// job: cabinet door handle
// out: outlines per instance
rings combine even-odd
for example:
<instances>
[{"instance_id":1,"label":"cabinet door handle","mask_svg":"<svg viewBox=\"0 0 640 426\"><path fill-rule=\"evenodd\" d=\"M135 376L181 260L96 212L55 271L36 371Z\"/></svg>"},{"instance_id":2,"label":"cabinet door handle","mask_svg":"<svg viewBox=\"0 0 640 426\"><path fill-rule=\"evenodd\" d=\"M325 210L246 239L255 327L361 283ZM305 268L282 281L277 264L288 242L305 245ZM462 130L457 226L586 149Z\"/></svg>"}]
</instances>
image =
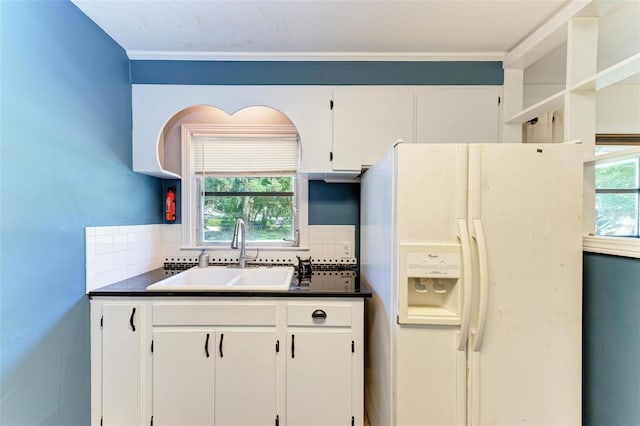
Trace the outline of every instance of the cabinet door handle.
<instances>
[{"instance_id":1,"label":"cabinet door handle","mask_svg":"<svg viewBox=\"0 0 640 426\"><path fill-rule=\"evenodd\" d=\"M134 319L135 313L137 308L133 307L129 322L133 332L135 332L136 328L135 329Z\"/></svg>"},{"instance_id":2,"label":"cabinet door handle","mask_svg":"<svg viewBox=\"0 0 640 426\"><path fill-rule=\"evenodd\" d=\"M221 334L220 339L219 348L219 352L221 359L223 356L223 342L224 334Z\"/></svg>"},{"instance_id":3,"label":"cabinet door handle","mask_svg":"<svg viewBox=\"0 0 640 426\"><path fill-rule=\"evenodd\" d=\"M313 319L323 319L323 320L327 318L327 315L325 311L321 309L316 309L318 310L313 311L312 315L311 315Z\"/></svg>"},{"instance_id":4,"label":"cabinet door handle","mask_svg":"<svg viewBox=\"0 0 640 426\"><path fill-rule=\"evenodd\" d=\"M295 335L292 334L292 338L291 343L292 341L291 348L291 352L292 358L295 358Z\"/></svg>"},{"instance_id":5,"label":"cabinet door handle","mask_svg":"<svg viewBox=\"0 0 640 426\"><path fill-rule=\"evenodd\" d=\"M209 358L210 356L208 347L209 343L210 334L208 333L206 334L205 349L206 357Z\"/></svg>"}]
</instances>

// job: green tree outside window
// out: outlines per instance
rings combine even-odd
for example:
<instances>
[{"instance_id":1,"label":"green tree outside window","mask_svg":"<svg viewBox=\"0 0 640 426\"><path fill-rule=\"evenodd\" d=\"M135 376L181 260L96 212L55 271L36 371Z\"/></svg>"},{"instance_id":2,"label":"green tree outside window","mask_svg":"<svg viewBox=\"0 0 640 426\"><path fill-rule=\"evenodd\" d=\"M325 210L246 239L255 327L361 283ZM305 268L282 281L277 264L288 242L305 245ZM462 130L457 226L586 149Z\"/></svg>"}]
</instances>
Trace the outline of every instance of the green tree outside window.
<instances>
[{"instance_id":1,"label":"green tree outside window","mask_svg":"<svg viewBox=\"0 0 640 426\"><path fill-rule=\"evenodd\" d=\"M204 178L203 207L203 242L222 242L231 241L236 219L243 218L247 227L247 241L274 241L293 240L295 195L294 190L295 180L294 176L252 176L218 177L209 176Z\"/></svg>"}]
</instances>

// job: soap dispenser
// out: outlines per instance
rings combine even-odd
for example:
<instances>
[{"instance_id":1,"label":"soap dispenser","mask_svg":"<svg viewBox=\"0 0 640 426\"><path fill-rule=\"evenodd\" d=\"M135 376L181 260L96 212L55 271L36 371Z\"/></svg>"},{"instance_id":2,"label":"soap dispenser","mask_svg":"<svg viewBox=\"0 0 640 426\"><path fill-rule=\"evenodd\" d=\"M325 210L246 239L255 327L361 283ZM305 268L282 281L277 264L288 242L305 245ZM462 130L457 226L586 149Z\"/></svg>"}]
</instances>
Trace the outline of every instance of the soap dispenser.
<instances>
[{"instance_id":1,"label":"soap dispenser","mask_svg":"<svg viewBox=\"0 0 640 426\"><path fill-rule=\"evenodd\" d=\"M209 256L207 252L203 249L198 258L198 266L201 268L205 268L209 266Z\"/></svg>"}]
</instances>

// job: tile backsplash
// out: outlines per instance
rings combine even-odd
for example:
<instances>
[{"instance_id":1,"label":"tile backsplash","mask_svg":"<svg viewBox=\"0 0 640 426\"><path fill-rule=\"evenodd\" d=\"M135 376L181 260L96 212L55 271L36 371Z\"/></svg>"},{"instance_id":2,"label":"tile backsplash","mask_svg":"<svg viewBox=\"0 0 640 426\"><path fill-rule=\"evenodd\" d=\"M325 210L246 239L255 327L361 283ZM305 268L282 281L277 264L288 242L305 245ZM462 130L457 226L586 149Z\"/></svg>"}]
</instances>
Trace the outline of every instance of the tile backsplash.
<instances>
[{"instance_id":1,"label":"tile backsplash","mask_svg":"<svg viewBox=\"0 0 640 426\"><path fill-rule=\"evenodd\" d=\"M181 225L155 224L149 225L91 227L85 228L86 256L86 292L162 267L165 262L195 262L199 253L195 250L181 250L180 245ZM273 263L291 263L298 256L305 258L311 256L315 263L356 263L355 254L355 225L309 225L309 250L278 250L260 251L258 262ZM237 250L218 248L209 250L211 262L234 262L237 258ZM252 255L254 250L248 247L248 254Z\"/></svg>"},{"instance_id":2,"label":"tile backsplash","mask_svg":"<svg viewBox=\"0 0 640 426\"><path fill-rule=\"evenodd\" d=\"M163 257L161 239L161 228L166 225L137 225L128 226L86 227L85 232L86 276L86 292L161 267L163 263Z\"/></svg>"}]
</instances>

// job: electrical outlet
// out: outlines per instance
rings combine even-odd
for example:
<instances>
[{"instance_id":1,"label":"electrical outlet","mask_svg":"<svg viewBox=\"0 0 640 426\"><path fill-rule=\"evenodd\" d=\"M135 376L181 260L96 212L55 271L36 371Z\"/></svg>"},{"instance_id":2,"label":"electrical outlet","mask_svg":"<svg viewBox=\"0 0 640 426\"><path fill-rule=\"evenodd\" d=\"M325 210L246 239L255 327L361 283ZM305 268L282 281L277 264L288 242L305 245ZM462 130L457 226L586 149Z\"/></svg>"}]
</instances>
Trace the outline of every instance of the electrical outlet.
<instances>
[{"instance_id":1,"label":"electrical outlet","mask_svg":"<svg viewBox=\"0 0 640 426\"><path fill-rule=\"evenodd\" d=\"M339 253L341 258L349 258L353 257L353 250L352 243L344 241L339 243Z\"/></svg>"}]
</instances>

